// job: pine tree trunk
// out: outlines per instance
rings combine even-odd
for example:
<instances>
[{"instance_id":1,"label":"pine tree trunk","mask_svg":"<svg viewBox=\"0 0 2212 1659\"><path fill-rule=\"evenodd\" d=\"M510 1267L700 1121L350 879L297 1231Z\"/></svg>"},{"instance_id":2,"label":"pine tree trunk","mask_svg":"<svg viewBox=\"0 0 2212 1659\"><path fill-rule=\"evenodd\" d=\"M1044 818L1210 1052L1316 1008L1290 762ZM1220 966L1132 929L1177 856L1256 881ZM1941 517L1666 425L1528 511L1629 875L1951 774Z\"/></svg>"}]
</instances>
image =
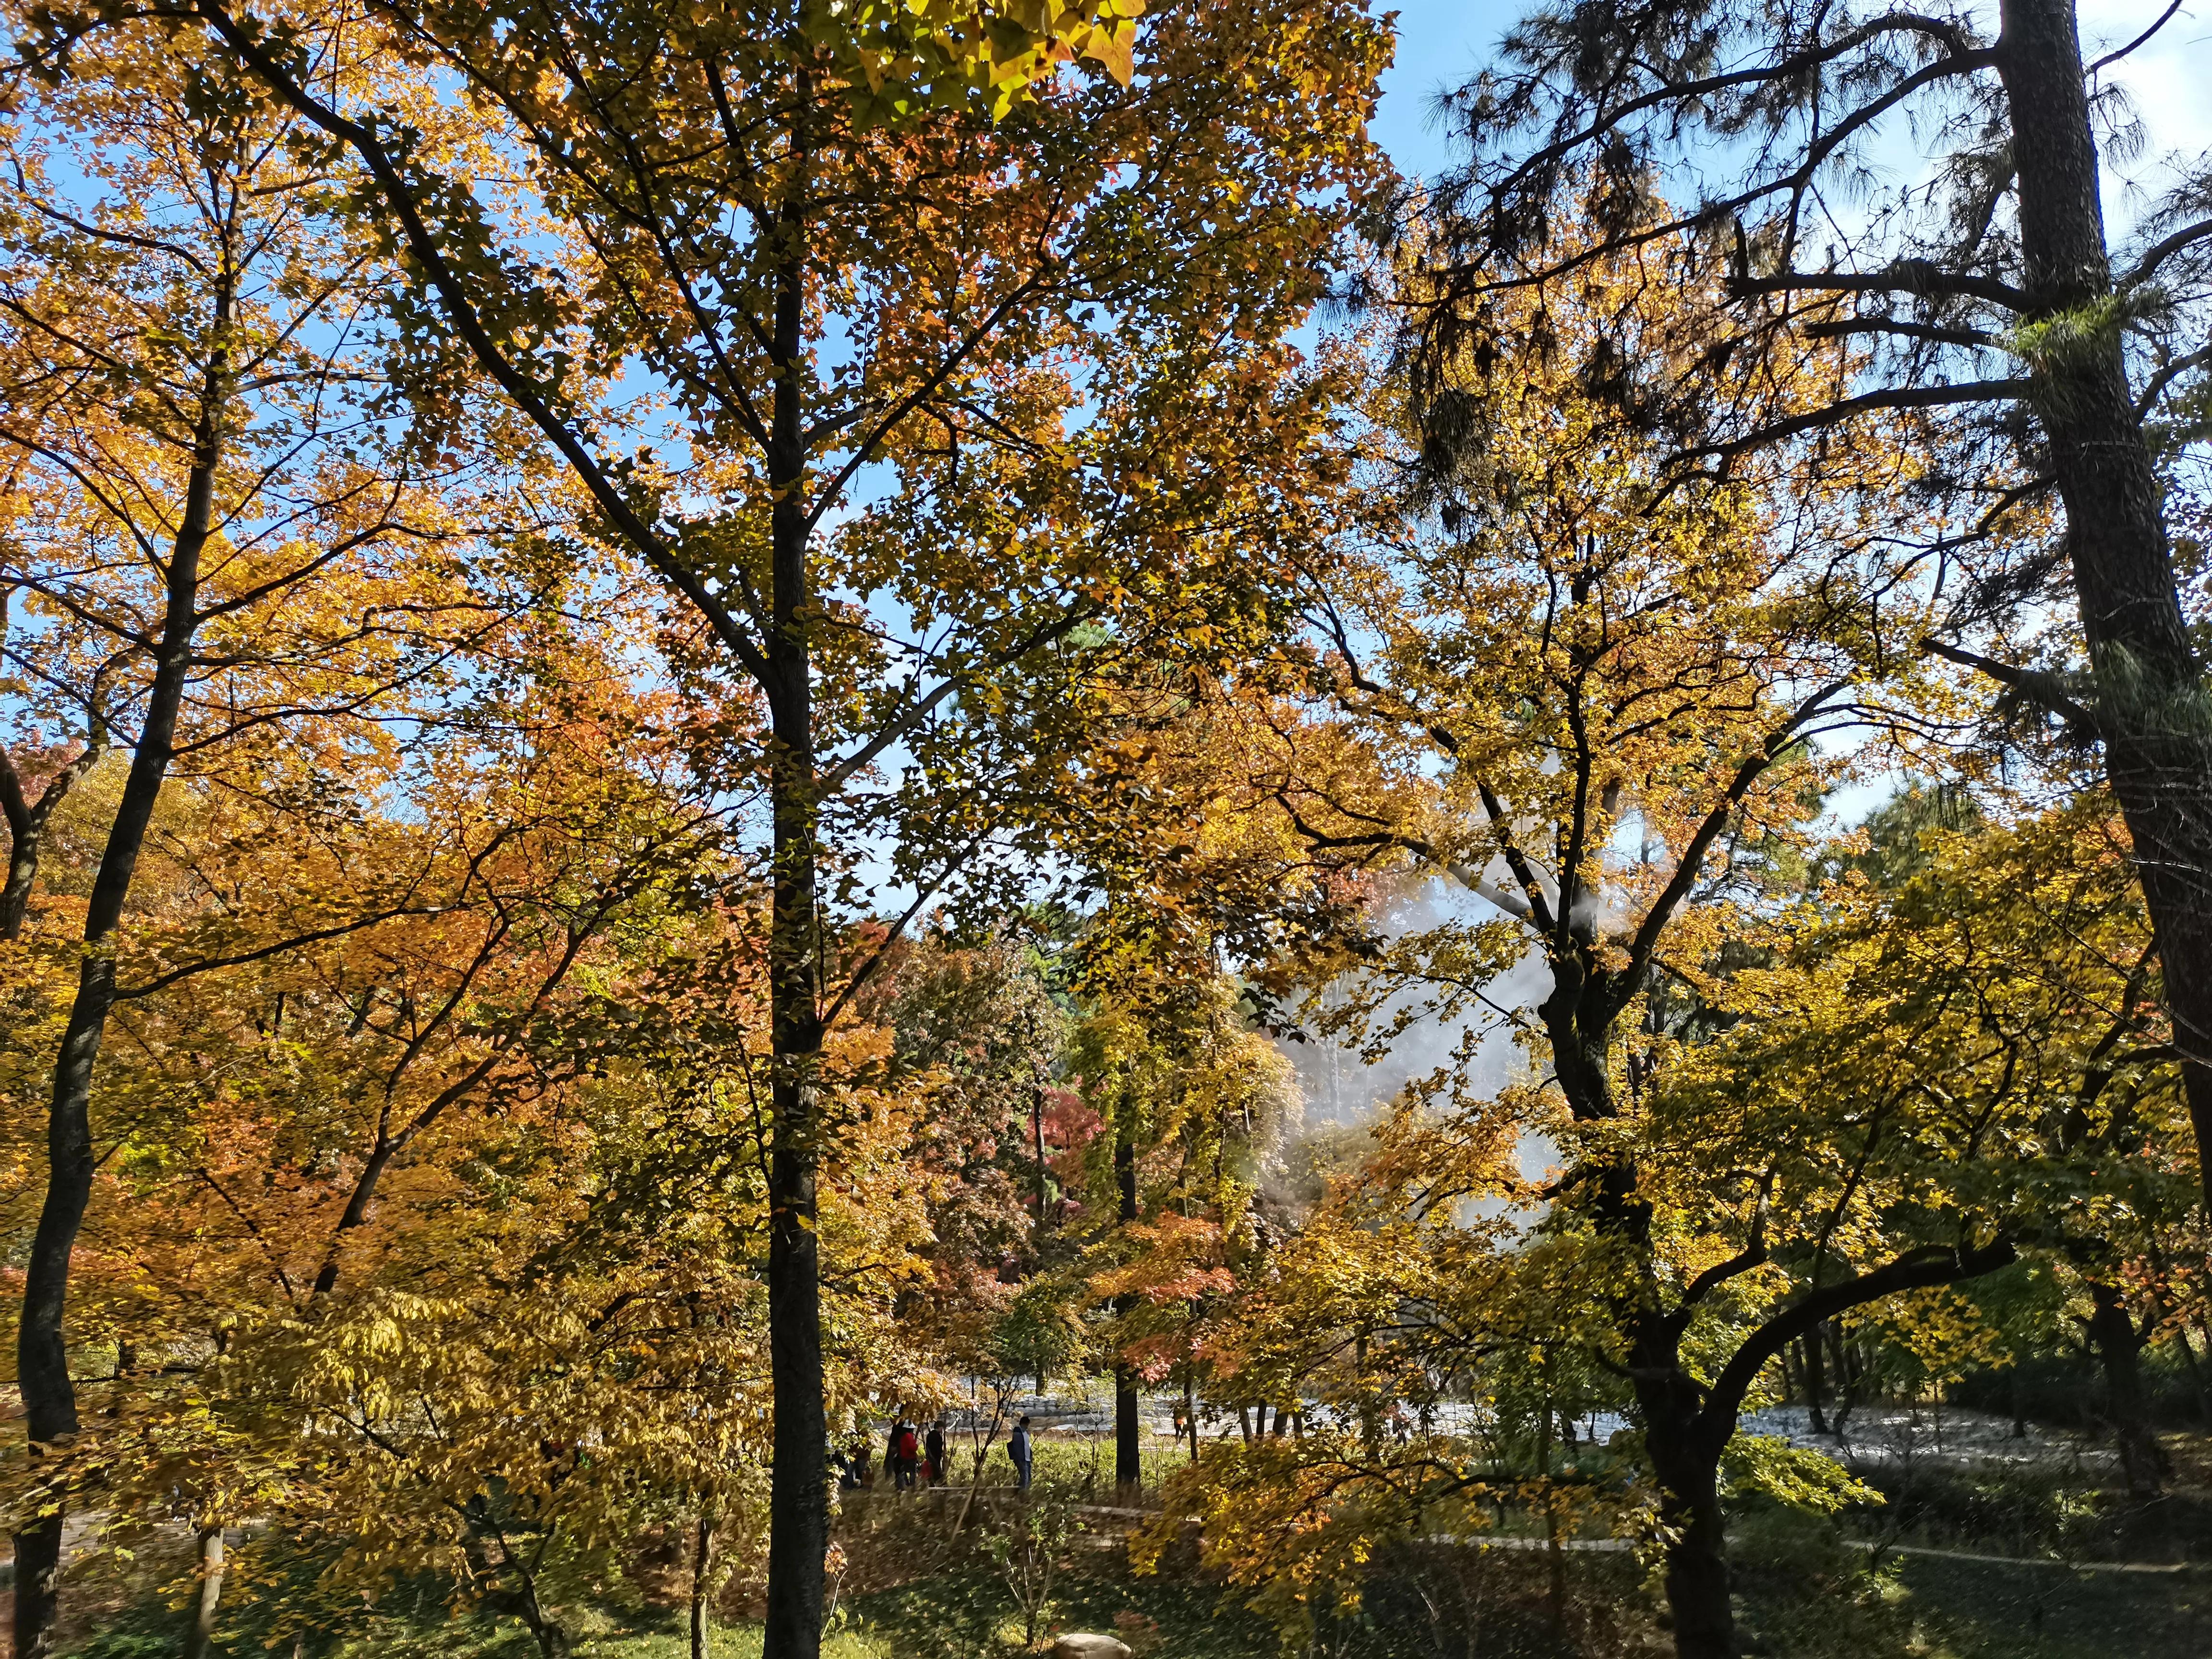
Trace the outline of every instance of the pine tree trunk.
<instances>
[{"instance_id":1,"label":"pine tree trunk","mask_svg":"<svg viewBox=\"0 0 2212 1659\"><path fill-rule=\"evenodd\" d=\"M2134 842L2137 869L2158 945L2200 1161L2200 1177L2212 1188L2204 1154L2212 1146L2212 708L2185 622L2161 511L2161 492L2130 388L2114 307L2095 151L2073 0L2002 0L2001 72L2013 112L2011 156L2018 180L2019 234L2031 325L2065 319L2032 362L2033 396L2067 519L2067 546L2095 686L2094 701L2109 781Z\"/></svg>"}]
</instances>

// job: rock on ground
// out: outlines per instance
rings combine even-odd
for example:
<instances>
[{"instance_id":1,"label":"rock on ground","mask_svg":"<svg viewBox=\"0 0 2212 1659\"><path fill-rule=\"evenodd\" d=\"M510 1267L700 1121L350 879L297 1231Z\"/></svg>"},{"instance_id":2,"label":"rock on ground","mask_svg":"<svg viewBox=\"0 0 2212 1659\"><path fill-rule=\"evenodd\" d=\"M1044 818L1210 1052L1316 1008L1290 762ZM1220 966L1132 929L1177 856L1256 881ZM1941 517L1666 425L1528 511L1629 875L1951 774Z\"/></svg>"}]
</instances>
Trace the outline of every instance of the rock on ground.
<instances>
[{"instance_id":1,"label":"rock on ground","mask_svg":"<svg viewBox=\"0 0 2212 1659\"><path fill-rule=\"evenodd\" d=\"M1098 1633L1072 1632L1060 1635L1055 1641L1052 1652L1054 1659L1133 1659L1131 1649L1115 1637Z\"/></svg>"}]
</instances>

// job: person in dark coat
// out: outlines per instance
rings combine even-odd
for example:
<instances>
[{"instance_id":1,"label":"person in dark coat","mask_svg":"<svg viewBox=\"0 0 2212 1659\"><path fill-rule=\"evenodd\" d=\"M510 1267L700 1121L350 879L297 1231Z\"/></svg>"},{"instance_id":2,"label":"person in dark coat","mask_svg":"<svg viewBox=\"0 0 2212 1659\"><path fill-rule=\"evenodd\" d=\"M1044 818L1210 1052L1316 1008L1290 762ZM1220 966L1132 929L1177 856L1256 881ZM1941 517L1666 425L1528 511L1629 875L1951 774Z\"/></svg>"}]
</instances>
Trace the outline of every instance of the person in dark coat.
<instances>
[{"instance_id":1,"label":"person in dark coat","mask_svg":"<svg viewBox=\"0 0 2212 1659\"><path fill-rule=\"evenodd\" d=\"M933 1486L943 1484L946 1478L946 1445L943 1419L932 1423L925 1438L926 1475L928 1484Z\"/></svg>"},{"instance_id":2,"label":"person in dark coat","mask_svg":"<svg viewBox=\"0 0 2212 1659\"><path fill-rule=\"evenodd\" d=\"M902 1419L896 1425L894 1443L896 1452L895 1480L897 1489L903 1492L915 1488L919 1459L919 1443L914 1426Z\"/></svg>"},{"instance_id":3,"label":"person in dark coat","mask_svg":"<svg viewBox=\"0 0 2212 1659\"><path fill-rule=\"evenodd\" d=\"M1024 1415L1020 1418L1009 1439L1007 1447L1008 1455L1016 1467L1018 1490L1025 1493L1030 1488L1033 1457L1030 1430L1030 1417Z\"/></svg>"}]
</instances>

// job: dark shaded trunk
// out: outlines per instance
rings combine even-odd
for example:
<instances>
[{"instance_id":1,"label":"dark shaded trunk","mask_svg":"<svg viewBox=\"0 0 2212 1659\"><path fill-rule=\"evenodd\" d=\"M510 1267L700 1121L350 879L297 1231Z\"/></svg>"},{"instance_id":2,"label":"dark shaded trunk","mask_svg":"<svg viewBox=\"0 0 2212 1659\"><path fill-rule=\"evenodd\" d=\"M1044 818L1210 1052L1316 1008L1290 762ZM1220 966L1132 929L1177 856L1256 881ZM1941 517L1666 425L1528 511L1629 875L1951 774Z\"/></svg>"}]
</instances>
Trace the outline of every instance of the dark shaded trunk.
<instances>
[{"instance_id":1,"label":"dark shaded trunk","mask_svg":"<svg viewBox=\"0 0 2212 1659\"><path fill-rule=\"evenodd\" d=\"M0 816L3 816L9 833L9 851L4 884L0 884L0 940L19 939L35 885L46 826L53 812L102 756L107 744L104 730L96 715L85 748L47 781L35 802L27 798L11 757L0 749ZM0 638L6 633L9 591L0 588Z\"/></svg>"},{"instance_id":2,"label":"dark shaded trunk","mask_svg":"<svg viewBox=\"0 0 2212 1659\"><path fill-rule=\"evenodd\" d=\"M1641 1193L1635 1165L1619 1156L1589 1173L1593 1218L1639 1263L1640 1286L1625 1292L1617 1310L1629 1347L1636 1401L1650 1461L1660 1490L1660 1516L1668 1532L1664 1586L1677 1659L1735 1659L1736 1648L1723 1516L1718 1496L1718 1458L1735 1427L1735 1402L1709 1398L1680 1362L1683 1317L1664 1311L1647 1269L1652 1255L1650 1206ZM1609 1033L1629 981L1555 962L1555 988L1541 1009L1551 1038L1557 1076L1578 1121L1603 1121L1617 1115L1607 1062Z\"/></svg>"},{"instance_id":3,"label":"dark shaded trunk","mask_svg":"<svg viewBox=\"0 0 2212 1659\"><path fill-rule=\"evenodd\" d=\"M2212 718L2178 592L2159 484L2126 374L2101 213L2099 170L2072 0L2002 0L2000 70L2013 112L2011 155L2018 181L2019 233L2030 325L2065 319L2032 361L2034 404L2067 517L2067 546L2095 686L2094 706L2110 782L2132 836L2142 887L2159 948L2200 1161L2200 1176L2212 1193L2203 1153L2212 1144Z\"/></svg>"},{"instance_id":4,"label":"dark shaded trunk","mask_svg":"<svg viewBox=\"0 0 2212 1659\"><path fill-rule=\"evenodd\" d=\"M1856 1386L1859 1376L1846 1338L1840 1323L1830 1325L1830 1350L1838 1389L1838 1404L1831 1422L1832 1432L1840 1438L1856 1404Z\"/></svg>"},{"instance_id":5,"label":"dark shaded trunk","mask_svg":"<svg viewBox=\"0 0 2212 1659\"><path fill-rule=\"evenodd\" d=\"M1124 1363L1117 1363L1115 1372L1115 1481L1125 1493L1135 1493L1141 1486L1139 1401L1136 1373ZM1139 1213L1133 1125L1117 1121L1117 1139L1115 1152L1119 1219L1125 1224L1136 1222ZM1115 1313L1123 1317L1134 1310L1135 1297L1125 1296L1116 1300Z\"/></svg>"},{"instance_id":6,"label":"dark shaded trunk","mask_svg":"<svg viewBox=\"0 0 2212 1659\"><path fill-rule=\"evenodd\" d=\"M779 279L773 334L776 359L789 368L776 379L767 465L775 492L771 520L772 616L766 650L772 730L773 894L769 951L772 1066L768 1283L774 1425L763 1659L815 1659L820 1650L829 1529L827 1434L820 1322L820 1268L816 1218L820 1142L816 1072L823 1041L817 878L817 782L811 704L810 533L802 488L807 453L803 420L806 133L803 118L794 134L795 178L782 215L789 245Z\"/></svg>"},{"instance_id":7,"label":"dark shaded trunk","mask_svg":"<svg viewBox=\"0 0 2212 1659\"><path fill-rule=\"evenodd\" d=\"M564 1627L546 1614L538 1601L533 1584L516 1598L516 1610L539 1650L543 1659L566 1659L570 1649Z\"/></svg>"},{"instance_id":8,"label":"dark shaded trunk","mask_svg":"<svg viewBox=\"0 0 2212 1659\"><path fill-rule=\"evenodd\" d=\"M71 1255L93 1188L95 1164L88 1115L93 1074L116 993L114 942L155 807L171 763L197 624L199 562L212 525L215 477L222 447L222 412L228 380L227 360L218 348L206 372L185 507L167 569L162 624L140 736L115 810L88 905L78 986L53 1073L48 1131L49 1170L45 1196L27 1266L17 1351L18 1374L31 1455L75 1435L80 1425L64 1326ZM44 1659L51 1653L63 1516L58 1504L52 1513L17 1534L14 1636L18 1659ZM231 300L225 288L216 294L212 330L218 338L228 327Z\"/></svg>"},{"instance_id":9,"label":"dark shaded trunk","mask_svg":"<svg viewBox=\"0 0 2212 1659\"><path fill-rule=\"evenodd\" d=\"M1662 1522L1668 1531L1664 1588L1678 1659L1735 1659L1736 1649L1723 1515L1718 1495L1718 1460L1736 1424L1733 1401L1709 1399L1680 1365L1680 1322L1653 1310L1632 1320L1631 1350L1636 1398L1648 1455L1660 1489Z\"/></svg>"},{"instance_id":10,"label":"dark shaded trunk","mask_svg":"<svg viewBox=\"0 0 2212 1659\"><path fill-rule=\"evenodd\" d=\"M381 1180L397 1150L380 1123L377 1142L372 1148L332 1234L330 1245L313 1284L313 1293L317 1298L328 1295L336 1286L346 1240L351 1233L365 1225Z\"/></svg>"},{"instance_id":11,"label":"dark shaded trunk","mask_svg":"<svg viewBox=\"0 0 2212 1659\"><path fill-rule=\"evenodd\" d=\"M1736 1648L1723 1516L1717 1492L1720 1455L1735 1430L1736 1401L1707 1395L1682 1366L1679 1346L1686 1320L1647 1299L1640 1308L1624 1310L1638 1415L1642 1420L1646 1451L1660 1490L1660 1514L1669 1536L1666 1556L1665 1589L1677 1659L1735 1659ZM1634 1166L1616 1162L1597 1174L1595 1206L1601 1224L1647 1261L1651 1249L1650 1210L1638 1192Z\"/></svg>"},{"instance_id":12,"label":"dark shaded trunk","mask_svg":"<svg viewBox=\"0 0 2212 1659\"><path fill-rule=\"evenodd\" d=\"M2171 1465L2148 1421L2139 1359L2147 1340L2115 1286L2094 1280L2088 1284L2094 1309L2087 1328L2106 1377L2107 1415L2128 1492L2135 1498L2157 1497Z\"/></svg>"},{"instance_id":13,"label":"dark shaded trunk","mask_svg":"<svg viewBox=\"0 0 2212 1659\"><path fill-rule=\"evenodd\" d=\"M1809 1427L1812 1432L1825 1435L1830 1431L1826 1415L1826 1382L1823 1362L1822 1334L1817 1328L1799 1343L1808 1407Z\"/></svg>"},{"instance_id":14,"label":"dark shaded trunk","mask_svg":"<svg viewBox=\"0 0 2212 1659\"><path fill-rule=\"evenodd\" d=\"M2176 1334L2179 1347L2191 1376L2200 1423L2212 1424L2212 1389L2209 1389L2204 1368L2185 1325L2177 1328Z\"/></svg>"},{"instance_id":15,"label":"dark shaded trunk","mask_svg":"<svg viewBox=\"0 0 2212 1659\"><path fill-rule=\"evenodd\" d=\"M1665 1588L1677 1659L1737 1659L1723 1509L1717 1492L1717 1458L1670 1440L1663 1453L1656 1439L1651 1443L1652 1462L1662 1488L1661 1516L1673 1535L1666 1556Z\"/></svg>"},{"instance_id":16,"label":"dark shaded trunk","mask_svg":"<svg viewBox=\"0 0 2212 1659\"><path fill-rule=\"evenodd\" d=\"M225 1570L225 1543L222 1527L202 1528L198 1539L199 1583L185 1647L185 1659L208 1659L213 1650L213 1641Z\"/></svg>"}]
</instances>

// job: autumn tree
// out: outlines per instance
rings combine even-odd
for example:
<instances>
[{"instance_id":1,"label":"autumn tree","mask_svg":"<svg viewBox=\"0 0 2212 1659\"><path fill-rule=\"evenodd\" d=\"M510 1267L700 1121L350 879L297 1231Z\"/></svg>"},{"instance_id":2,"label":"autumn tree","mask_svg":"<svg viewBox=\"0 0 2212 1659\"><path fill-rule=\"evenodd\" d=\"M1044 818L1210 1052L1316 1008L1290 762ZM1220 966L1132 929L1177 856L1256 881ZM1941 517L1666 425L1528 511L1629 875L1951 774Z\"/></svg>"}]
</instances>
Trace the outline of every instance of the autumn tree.
<instances>
[{"instance_id":1,"label":"autumn tree","mask_svg":"<svg viewBox=\"0 0 2212 1659\"><path fill-rule=\"evenodd\" d=\"M1179 1484L1173 1509L1202 1515L1212 1556L1294 1626L1356 1603L1379 1549L1413 1531L1479 1530L1501 1501L1628 1531L1659 1523L1675 1646L1685 1654L1734 1650L1719 1525L1724 1487L1832 1509L1853 1496L1840 1471L1818 1455L1735 1437L1739 1413L1788 1389L1787 1353L1830 1322L1866 1320L1939 1370L1962 1363L1977 1319L1944 1288L2033 1254L2063 1263L2097 1243L2134 1205L2171 1202L2186 1120L2165 1026L2139 975L2148 938L2118 820L2095 801L1926 837L1927 860L1887 887L1852 872L1749 929L1733 968L1687 974L1650 997L1616 1063L1632 1083L1611 1118L1577 1121L1555 1077L1539 1073L1486 1098L1405 1100L1383 1121L1376 1151L1279 1251L1279 1271L1237 1310L1216 1341L1237 1362L1298 1375L1336 1422L1296 1447L1224 1448ZM1553 1485L1541 1423L1517 1474L1500 1457L1519 1396L1567 1414L1615 1399L1629 1405L1651 1490ZM1606 1172L1626 1166L1649 1228L1632 1242L1607 1214ZM1553 1138L1561 1169L1537 1173L1521 1156L1532 1127ZM1383 1416L1397 1416L1405 1438L1374 1431Z\"/></svg>"},{"instance_id":2,"label":"autumn tree","mask_svg":"<svg viewBox=\"0 0 2212 1659\"><path fill-rule=\"evenodd\" d=\"M968 1352L975 1374L1003 1373L994 1352L998 1328L1050 1241L1058 1204L1048 1137L1054 1097L1063 1090L1067 1017L1048 985L1046 963L1016 917L981 938L963 938L944 922L912 939L899 941L855 1002L860 1018L892 1034L886 1079L930 1103L915 1129L919 1153L911 1200L927 1219L935 1282L916 1299L909 1321L919 1340ZM856 928L852 947L856 964L880 941L880 926Z\"/></svg>"},{"instance_id":3,"label":"autumn tree","mask_svg":"<svg viewBox=\"0 0 2212 1659\"><path fill-rule=\"evenodd\" d=\"M267 1548L307 1553L325 1571L282 1615L306 1628L397 1571L453 1571L558 1652L577 1574L622 1573L640 1532L705 1520L741 1540L764 1496L766 1405L756 1256L765 1241L759 1170L757 885L723 853L724 817L697 800L661 694L639 696L619 656L582 646L557 609L543 617L511 682L488 656L468 707L428 723L381 769L359 756L343 782L288 752L267 757L247 789L171 785L143 860L132 926L118 945L118 1053L98 1078L100 1133L120 1150L97 1176L79 1253L74 1340L95 1403L84 1431L28 1473L28 1503L90 1492L106 1518L90 1542L126 1546L186 1515L206 1537L268 1521ZM896 1259L921 1224L872 1189L847 1223L824 1219L832 1258ZM884 1128L869 1145L895 1156L912 1115L858 1112ZM622 1441L623 1461L579 1475L578 1446ZM839 1328L862 1332L887 1297L870 1289ZM865 1039L838 1079L876 1066L880 1046ZM211 1613L223 1574L216 1554L197 1587ZM841 1352L881 1358L890 1345L859 1340Z\"/></svg>"},{"instance_id":4,"label":"autumn tree","mask_svg":"<svg viewBox=\"0 0 2212 1659\"><path fill-rule=\"evenodd\" d=\"M6 656L13 759L4 771L12 845L5 929L33 958L66 962L76 987L45 1073L50 1089L46 1198L27 1254L17 1360L32 1446L51 1448L79 1431L64 1318L72 1249L93 1187L93 1091L105 1035L124 988L117 971L134 884L167 782L185 775L212 780L289 734L325 757L376 738L372 723L329 720L311 738L295 717L368 710L449 681L452 653L487 626L495 609L464 588L447 553L464 532L442 491L462 465L379 424L373 404L378 378L356 323L377 267L373 253L326 218L327 187L295 155L298 118L269 103L217 53L118 34L86 47L86 77L19 100L9 131L0 408L12 525L0 580L11 599ZM106 751L129 757L117 791L103 796L96 874L78 904L52 904L37 887L41 845ZM18 1536L17 1651L46 1652L61 1516L52 1509L25 1522ZM45 779L33 804L24 774Z\"/></svg>"},{"instance_id":5,"label":"autumn tree","mask_svg":"<svg viewBox=\"0 0 2212 1659\"><path fill-rule=\"evenodd\" d=\"M358 204L410 273L397 316L428 377L458 351L532 421L592 500L595 533L654 574L690 616L741 742L724 781L766 787L774 888L778 1127L772 1306L779 1413L769 1650L811 1654L818 1642L824 1521L815 1188L823 1138L808 1074L839 1004L818 951L825 877L870 827L896 846L899 875L929 888L1018 821L1025 757L1067 738L1085 648L1133 651L1254 609L1265 577L1269 483L1311 439L1316 404L1280 342L1322 289L1340 229L1378 172L1361 127L1384 47L1382 30L1353 5L1291 5L1265 18L1177 13L1146 23L1053 8L1039 28L865 9L843 22L802 7L678 11L380 10L369 25L480 113L528 198L508 218L425 155L396 95L325 83L283 17L210 4L175 8L171 21L203 27L360 169ZM574 373L633 366L665 391L665 424L622 433L580 404ZM872 523L951 531L908 538L836 527L852 487L886 465L904 485ZM1047 78L1026 102L1010 100L1062 50L1087 52L1117 76ZM35 50L58 72L88 19L64 18ZM867 790L874 769L913 757L902 793Z\"/></svg>"},{"instance_id":6,"label":"autumn tree","mask_svg":"<svg viewBox=\"0 0 2212 1659\"><path fill-rule=\"evenodd\" d=\"M1458 447L1419 456L1421 523L1315 586L1312 611L1318 684L1342 714L1315 731L1283 725L1272 798L1315 854L1402 867L1459 891L1458 916L1338 959L1361 970L1360 994L1319 1022L1388 1035L1443 1016L1515 1032L1538 1060L1540 1085L1497 1096L1507 1116L1555 1102L1565 1172L1548 1196L1560 1226L1582 1225L1620 1273L1582 1308L1570 1291L1544 1304L1564 1325L1597 1317L1615 1334L1674 1542L1668 1593L1683 1653L1723 1652L1731 1642L1719 1512L1698 1430L1704 1392L1682 1343L1698 1297L1657 1273L1669 1218L1626 1134L1654 1083L1643 1042L1671 984L1695 981L1724 957L1735 919L1769 902L1802 860L1808 805L1843 764L1836 742L1871 723L1941 724L1947 696L1915 649L1930 600L1878 503L1911 486L1918 463L1898 446L1863 438L1849 479L1776 456L1733 478L1669 487L1665 439L1578 383L1579 366L1607 340L1670 363L1680 303L1600 246L1566 283L1498 301L1493 349L1469 349L1451 371ZM1961 1238L1952 1255L1905 1254L1825 1293L1866 1297L1982 1271L1986 1239ZM1477 1117L1455 1121L1464 1176L1481 1191L1518 1133ZM1413 1095L1485 1092L1470 1043ZM1795 396L1817 398L1841 349L1830 343L1794 366ZM1430 268L1409 255L1406 283L1418 295Z\"/></svg>"},{"instance_id":7,"label":"autumn tree","mask_svg":"<svg viewBox=\"0 0 2212 1659\"><path fill-rule=\"evenodd\" d=\"M1131 941L1111 912L1096 920L1084 982L1086 1005L1070 1057L1085 1100L1103 1122L1090 1160L1093 1244L1084 1264L1089 1292L1111 1311L1116 1407L1116 1485L1133 1491L1141 1476L1139 1385L1171 1379L1182 1382L1187 1408L1194 1403L1199 1382L1200 1336L1209 1304L1236 1286L1235 1267L1255 1254L1254 1200L1267 1166L1297 1121L1299 1097L1288 1064L1260 1030L1210 938L1189 938L1174 956L1158 953L1158 938Z\"/></svg>"},{"instance_id":8,"label":"autumn tree","mask_svg":"<svg viewBox=\"0 0 2212 1659\"><path fill-rule=\"evenodd\" d=\"M2212 1027L2212 908L2203 898L2212 852L2203 661L2164 505L2173 461L2202 434L2204 263L2212 243L2203 157L2187 159L2175 184L2117 247L2105 220L2101 167L2133 129L2104 72L2174 24L2174 10L2087 66L2072 0L2007 0L1994 13L1971 8L1561 5L1532 9L1504 40L1498 62L1458 97L1474 155L1441 191L1437 291L1412 311L1415 378L1433 442L1452 447L1451 378L1458 353L1494 331L1493 300L1575 283L1594 251L1571 209L1593 185L1606 207L1600 247L1649 257L1652 277L1684 295L1698 356L1729 371L1718 386L1596 337L1579 354L1583 384L1676 430L1675 476L1726 476L1749 459L1805 447L1850 464L1843 432L1873 411L1942 418L1924 447L1929 483L1952 505L1941 525L1905 529L1939 562L1965 569L1953 611L1932 621L1927 648L1968 664L2098 749L2132 834L2185 1054L2198 1139L2212 1136L2212 1062L2197 1053ZM1841 340L1859 352L1814 401L1778 398L1775 370L1816 342ZM2078 634L2033 642L2038 602L2069 587ZM1876 157L1910 133L1926 167L1877 185ZM2033 517L2056 506L2063 522L2048 536Z\"/></svg>"}]
</instances>

